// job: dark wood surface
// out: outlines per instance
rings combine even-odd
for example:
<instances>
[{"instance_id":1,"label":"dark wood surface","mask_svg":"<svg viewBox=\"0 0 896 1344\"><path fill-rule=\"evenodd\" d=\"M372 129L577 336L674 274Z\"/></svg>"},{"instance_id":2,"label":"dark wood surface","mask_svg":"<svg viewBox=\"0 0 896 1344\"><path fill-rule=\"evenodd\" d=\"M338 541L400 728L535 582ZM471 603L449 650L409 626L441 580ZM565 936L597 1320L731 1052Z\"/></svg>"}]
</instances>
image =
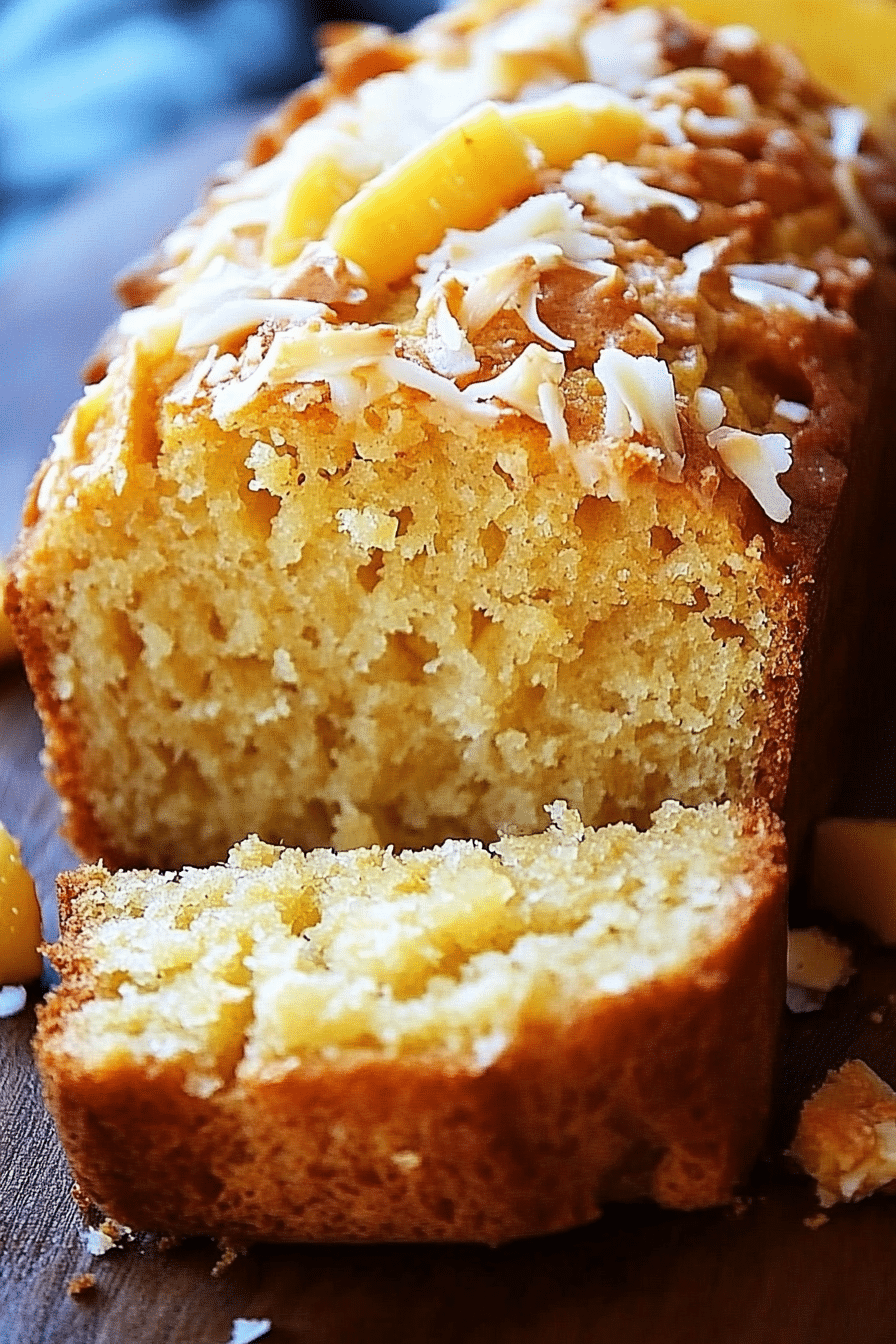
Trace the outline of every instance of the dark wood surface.
<instances>
[{"instance_id":1,"label":"dark wood surface","mask_svg":"<svg viewBox=\"0 0 896 1344\"><path fill-rule=\"evenodd\" d=\"M813 1229L804 1222L819 1211L810 1182L791 1170L783 1156L801 1100L846 1058L861 1057L896 1086L896 1006L888 1005L880 1023L870 1017L896 990L896 954L865 947L859 976L815 1014L787 1019L769 1154L758 1167L743 1207L681 1216L648 1207L613 1208L590 1227L493 1251L474 1247L255 1247L216 1277L217 1249L200 1240L167 1251L142 1238L99 1259L87 1253L65 1163L41 1100L30 1052L34 1008L0 1023L0 1344L227 1344L234 1317L271 1318L271 1344L578 1344L631 1340L633 1344L893 1344L896 1332L896 1201L882 1197L832 1210L828 1223ZM0 494L0 549L11 543L23 491L60 417L79 389L78 368L116 309L108 293L111 274L141 252L191 204L198 182L241 143L246 121L238 116L172 148L89 194L55 217L0 285L0 450L5 488ZM37 881L49 937L55 932L54 878L75 859L57 834L58 806L39 768L40 731L22 673L13 668L0 676L0 819L22 840L24 856ZM854 812L894 815L894 715L866 727L866 742L857 741L848 807ZM72 1277L86 1271L96 1275L96 1291L76 1302L66 1292Z\"/></svg>"}]
</instances>

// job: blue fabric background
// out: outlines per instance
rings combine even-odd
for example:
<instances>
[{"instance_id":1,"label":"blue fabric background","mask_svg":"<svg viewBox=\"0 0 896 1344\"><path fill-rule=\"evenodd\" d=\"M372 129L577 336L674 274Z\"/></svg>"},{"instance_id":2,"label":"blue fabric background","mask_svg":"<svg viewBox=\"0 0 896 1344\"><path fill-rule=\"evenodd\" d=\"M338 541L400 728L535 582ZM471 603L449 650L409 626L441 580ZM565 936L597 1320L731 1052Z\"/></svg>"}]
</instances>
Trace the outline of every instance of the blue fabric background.
<instances>
[{"instance_id":1,"label":"blue fabric background","mask_svg":"<svg viewBox=\"0 0 896 1344\"><path fill-rule=\"evenodd\" d=\"M66 195L137 152L244 100L291 89L315 72L312 28L328 18L365 18L403 29L435 5L428 0L355 0L327 5L308 0L161 0L0 0L0 270L13 258L31 226Z\"/></svg>"}]
</instances>

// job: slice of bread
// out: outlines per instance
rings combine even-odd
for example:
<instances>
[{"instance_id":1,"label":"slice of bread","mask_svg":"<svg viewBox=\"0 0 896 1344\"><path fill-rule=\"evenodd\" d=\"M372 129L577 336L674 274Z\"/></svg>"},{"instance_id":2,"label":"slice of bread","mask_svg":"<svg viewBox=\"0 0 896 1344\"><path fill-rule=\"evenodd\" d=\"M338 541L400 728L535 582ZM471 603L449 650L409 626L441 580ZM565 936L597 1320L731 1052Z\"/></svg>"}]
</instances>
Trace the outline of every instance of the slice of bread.
<instances>
[{"instance_id":1,"label":"slice of bread","mask_svg":"<svg viewBox=\"0 0 896 1344\"><path fill-rule=\"evenodd\" d=\"M177 873L108 873L98 866L60 878L62 936L51 953L65 980L41 1011L36 1053L50 1107L83 1194L128 1227L241 1240L474 1240L492 1243L589 1221L607 1200L649 1197L684 1210L727 1201L757 1153L768 1107L775 1036L785 988L784 857L780 826L763 807L663 805L646 833L624 824L597 831L583 827L574 811L556 802L548 831L481 844L455 840L425 852L281 850L252 838L235 847L226 865Z\"/></svg>"},{"instance_id":2,"label":"slice of bread","mask_svg":"<svg viewBox=\"0 0 896 1344\"><path fill-rule=\"evenodd\" d=\"M441 14L402 39L364 28L327 48L327 73L257 133L243 166L213 188L203 206L123 288L136 307L125 315L34 487L7 599L44 724L50 774L63 799L68 837L85 857L157 866L217 861L250 830L276 843L410 846L538 828L543 806L562 796L591 824L646 819L663 800L763 799L787 811L795 846L837 786L840 691L858 627L871 538L893 386L894 275L886 259L896 176L855 111L834 105L787 54L733 28L716 32L652 8L618 14L594 0L548 0L515 8L490 2Z\"/></svg>"}]
</instances>

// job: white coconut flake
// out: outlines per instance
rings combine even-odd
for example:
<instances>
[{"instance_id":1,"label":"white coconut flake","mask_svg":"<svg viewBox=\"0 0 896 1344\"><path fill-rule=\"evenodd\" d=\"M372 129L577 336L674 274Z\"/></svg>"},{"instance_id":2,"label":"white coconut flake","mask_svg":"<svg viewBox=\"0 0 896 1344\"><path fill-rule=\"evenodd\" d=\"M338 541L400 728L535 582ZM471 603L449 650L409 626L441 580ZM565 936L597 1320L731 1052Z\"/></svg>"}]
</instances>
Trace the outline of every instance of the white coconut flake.
<instances>
[{"instance_id":1,"label":"white coconut flake","mask_svg":"<svg viewBox=\"0 0 896 1344\"><path fill-rule=\"evenodd\" d=\"M564 414L565 402L560 385L565 372L565 362L562 356L531 343L502 373L489 380L469 385L462 394L465 399L478 402L484 399L497 399L549 428L551 448L568 447L569 437Z\"/></svg>"},{"instance_id":2,"label":"white coconut flake","mask_svg":"<svg viewBox=\"0 0 896 1344\"><path fill-rule=\"evenodd\" d=\"M790 517L792 502L778 484L777 477L787 472L792 464L791 443L786 436L778 433L759 435L740 429L721 427L707 435L708 442L718 453L728 470L747 487L770 519L781 524Z\"/></svg>"},{"instance_id":3,"label":"white coconut flake","mask_svg":"<svg viewBox=\"0 0 896 1344\"><path fill-rule=\"evenodd\" d=\"M694 406L698 422L705 433L718 429L722 424L726 415L726 409L724 401L719 392L711 388L702 386L697 388L694 394Z\"/></svg>"},{"instance_id":4,"label":"white coconut flake","mask_svg":"<svg viewBox=\"0 0 896 1344\"><path fill-rule=\"evenodd\" d=\"M396 384L401 384L423 392L435 402L440 403L450 410L462 412L475 423L487 425L498 419L500 413L496 407L476 404L475 399L468 398L469 386L464 393L458 389L454 382L428 370L410 360L396 356L381 359L380 364L383 373L394 378ZM472 387L481 386L473 383Z\"/></svg>"},{"instance_id":5,"label":"white coconut flake","mask_svg":"<svg viewBox=\"0 0 896 1344\"><path fill-rule=\"evenodd\" d=\"M364 407L395 391L399 384L423 392L427 397L481 425L493 424L500 414L499 408L480 404L459 390L453 381L395 353L395 331L391 326L331 327L315 319L303 326L275 332L269 346L257 364L243 377L233 377L216 387L211 414L223 427L265 387L325 383L334 409L343 418L354 418Z\"/></svg>"},{"instance_id":6,"label":"white coconut flake","mask_svg":"<svg viewBox=\"0 0 896 1344\"><path fill-rule=\"evenodd\" d=\"M564 53L574 41L581 19L581 11L577 5L532 4L512 12L503 19L494 36L494 47L498 52L510 54L549 53L554 52Z\"/></svg>"},{"instance_id":7,"label":"white coconut flake","mask_svg":"<svg viewBox=\"0 0 896 1344\"><path fill-rule=\"evenodd\" d=\"M759 308L787 308L811 319L826 315L828 311L823 302L813 297L819 283L818 273L792 264L734 264L727 267L732 295L740 301Z\"/></svg>"},{"instance_id":8,"label":"white coconut flake","mask_svg":"<svg viewBox=\"0 0 896 1344\"><path fill-rule=\"evenodd\" d=\"M854 106L832 107L828 113L831 132L830 145L831 153L835 160L841 161L852 160L858 155L861 142L867 127L867 117L863 110Z\"/></svg>"},{"instance_id":9,"label":"white coconut flake","mask_svg":"<svg viewBox=\"0 0 896 1344\"><path fill-rule=\"evenodd\" d=\"M773 413L796 424L801 424L808 420L811 414L810 408L802 403L778 397L773 407Z\"/></svg>"},{"instance_id":10,"label":"white coconut flake","mask_svg":"<svg viewBox=\"0 0 896 1344\"><path fill-rule=\"evenodd\" d=\"M500 111L513 123L516 114L523 113L527 115L536 110L560 114L569 107L594 112L613 107L628 113L633 113L644 120L645 131L652 124L649 112L638 100L629 97L615 89L600 84L580 82L565 85L560 89L535 98L526 97L522 100L508 104L499 104Z\"/></svg>"},{"instance_id":11,"label":"white coconut flake","mask_svg":"<svg viewBox=\"0 0 896 1344\"><path fill-rule=\"evenodd\" d=\"M778 287L787 289L808 298L815 294L820 283L820 277L816 271L789 263L735 263L726 267L729 275L740 278L762 281Z\"/></svg>"},{"instance_id":12,"label":"white coconut flake","mask_svg":"<svg viewBox=\"0 0 896 1344\"><path fill-rule=\"evenodd\" d=\"M606 398L604 428L606 437L623 440L630 438L633 432L657 435L664 453L664 474L670 479L680 479L684 460L684 445L677 415L674 384L670 370L663 361L647 355L633 356L619 349L603 349L594 366L594 373L604 387Z\"/></svg>"},{"instance_id":13,"label":"white coconut flake","mask_svg":"<svg viewBox=\"0 0 896 1344\"><path fill-rule=\"evenodd\" d=\"M351 415L376 396L369 387L373 372L385 356L391 356L394 350L394 329L386 326L336 328L315 320L298 327L276 332L260 362L245 377L233 377L218 386L213 400L212 415L223 427L265 387L275 387L287 383L327 383L337 412Z\"/></svg>"},{"instance_id":14,"label":"white coconut flake","mask_svg":"<svg viewBox=\"0 0 896 1344\"><path fill-rule=\"evenodd\" d=\"M626 92L633 92L644 88L647 83L664 72L661 35L663 20L659 10L639 7L617 16L599 19L587 27L581 38L581 45L590 80Z\"/></svg>"},{"instance_id":15,"label":"white coconut flake","mask_svg":"<svg viewBox=\"0 0 896 1344\"><path fill-rule=\"evenodd\" d=\"M671 288L678 294L688 296L696 296L699 288L700 277L715 266L729 244L728 238L720 237L697 244L682 255L684 270L672 279Z\"/></svg>"},{"instance_id":16,"label":"white coconut flake","mask_svg":"<svg viewBox=\"0 0 896 1344\"><path fill-rule=\"evenodd\" d=\"M196 363L191 371L177 382L169 395L173 401L181 405L192 405L199 395L201 387L205 383L212 371L218 359L218 345L212 344L204 356Z\"/></svg>"},{"instance_id":17,"label":"white coconut flake","mask_svg":"<svg viewBox=\"0 0 896 1344\"><path fill-rule=\"evenodd\" d=\"M466 334L451 311L445 291L440 286L430 291L428 302L427 325L424 349L427 358L436 372L447 377L456 378L478 371L480 363Z\"/></svg>"},{"instance_id":18,"label":"white coconut flake","mask_svg":"<svg viewBox=\"0 0 896 1344\"><path fill-rule=\"evenodd\" d=\"M27 993L24 987L19 985L5 985L0 987L0 1018L10 1017L18 1013L25 1007L27 1000Z\"/></svg>"},{"instance_id":19,"label":"white coconut flake","mask_svg":"<svg viewBox=\"0 0 896 1344\"><path fill-rule=\"evenodd\" d=\"M612 244L592 233L584 220L584 209L562 192L532 196L484 229L473 231L449 229L438 250L417 260L422 272L417 278L421 293L417 310L426 315L434 311L436 292L456 283L464 290L457 317L461 328L472 337L497 313L508 306L518 311L534 335L561 349L571 349L575 341L558 336L542 322L537 312L538 284L541 274L567 264L602 278L614 272L607 260L613 253Z\"/></svg>"},{"instance_id":20,"label":"white coconut flake","mask_svg":"<svg viewBox=\"0 0 896 1344\"><path fill-rule=\"evenodd\" d=\"M675 209L688 223L696 220L701 212L701 206L691 198L651 186L643 181L637 170L615 161L609 161L600 154L587 154L580 159L563 175L561 182L564 189L574 200L581 202L592 212L608 219L621 220L654 208L665 207Z\"/></svg>"},{"instance_id":21,"label":"white coconut flake","mask_svg":"<svg viewBox=\"0 0 896 1344\"><path fill-rule=\"evenodd\" d=\"M746 128L746 123L740 118L721 116L710 116L696 106L683 111L683 125L691 137L698 140L705 140L727 142L742 134Z\"/></svg>"},{"instance_id":22,"label":"white coconut flake","mask_svg":"<svg viewBox=\"0 0 896 1344\"><path fill-rule=\"evenodd\" d=\"M759 33L751 26L744 24L727 24L719 27L712 36L713 45L720 47L724 51L734 54L746 54L754 50L760 43L761 39Z\"/></svg>"},{"instance_id":23,"label":"white coconut flake","mask_svg":"<svg viewBox=\"0 0 896 1344\"><path fill-rule=\"evenodd\" d=\"M203 347L243 331L257 328L265 321L303 324L312 318L322 316L326 310L323 305L300 300L264 298L236 298L226 300L209 311L185 315L176 347L180 352L195 347Z\"/></svg>"},{"instance_id":24,"label":"white coconut flake","mask_svg":"<svg viewBox=\"0 0 896 1344\"><path fill-rule=\"evenodd\" d=\"M263 197L234 201L223 206L200 225L191 220L167 237L164 250L170 255L181 255L176 265L161 274L160 279L164 284L192 279L200 274L214 257L231 255L235 249L234 239L240 230L264 228L268 225L277 206L276 198Z\"/></svg>"},{"instance_id":25,"label":"white coconut flake","mask_svg":"<svg viewBox=\"0 0 896 1344\"><path fill-rule=\"evenodd\" d=\"M893 247L891 240L874 213L862 195L857 180L855 159L836 161L832 173L832 180L844 207L858 228L862 231L871 247L881 256L889 256Z\"/></svg>"}]
</instances>

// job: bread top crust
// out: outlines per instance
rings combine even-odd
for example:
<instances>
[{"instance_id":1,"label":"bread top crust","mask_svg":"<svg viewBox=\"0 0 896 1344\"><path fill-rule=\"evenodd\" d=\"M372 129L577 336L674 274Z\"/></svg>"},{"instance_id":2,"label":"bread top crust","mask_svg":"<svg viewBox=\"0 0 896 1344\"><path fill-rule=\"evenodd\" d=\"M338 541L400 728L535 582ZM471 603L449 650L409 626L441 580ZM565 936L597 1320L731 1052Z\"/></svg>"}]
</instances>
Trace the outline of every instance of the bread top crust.
<instances>
[{"instance_id":1,"label":"bread top crust","mask_svg":"<svg viewBox=\"0 0 896 1344\"><path fill-rule=\"evenodd\" d=\"M810 80L794 57L737 28L712 31L673 12L644 8L620 14L596 0L565 0L560 4L473 4L439 14L403 37L369 26L330 33L323 53L325 75L293 97L251 140L245 158L212 187L201 209L165 240L153 265L122 282L122 296L133 305L90 373L96 378L135 341L156 348L162 389L182 379L223 428L236 422L252 398L268 387L356 416L396 394L433 412L483 425L523 417L542 426L547 449L587 494L607 495L648 463L710 505L724 479L741 500L745 540L761 534L784 567L808 573L836 503L855 431L867 411L867 314L893 306L892 243L896 174L856 110L838 107ZM401 211L426 216L426 162L438 179L456 165L450 127L481 150L459 205L444 200L417 239L418 260L376 273L407 230ZM33 521L69 491L64 446L57 450L58 486L45 481L28 516ZM517 186L493 189L481 179L517 154ZM471 225L466 207L482 194Z\"/></svg>"}]
</instances>

